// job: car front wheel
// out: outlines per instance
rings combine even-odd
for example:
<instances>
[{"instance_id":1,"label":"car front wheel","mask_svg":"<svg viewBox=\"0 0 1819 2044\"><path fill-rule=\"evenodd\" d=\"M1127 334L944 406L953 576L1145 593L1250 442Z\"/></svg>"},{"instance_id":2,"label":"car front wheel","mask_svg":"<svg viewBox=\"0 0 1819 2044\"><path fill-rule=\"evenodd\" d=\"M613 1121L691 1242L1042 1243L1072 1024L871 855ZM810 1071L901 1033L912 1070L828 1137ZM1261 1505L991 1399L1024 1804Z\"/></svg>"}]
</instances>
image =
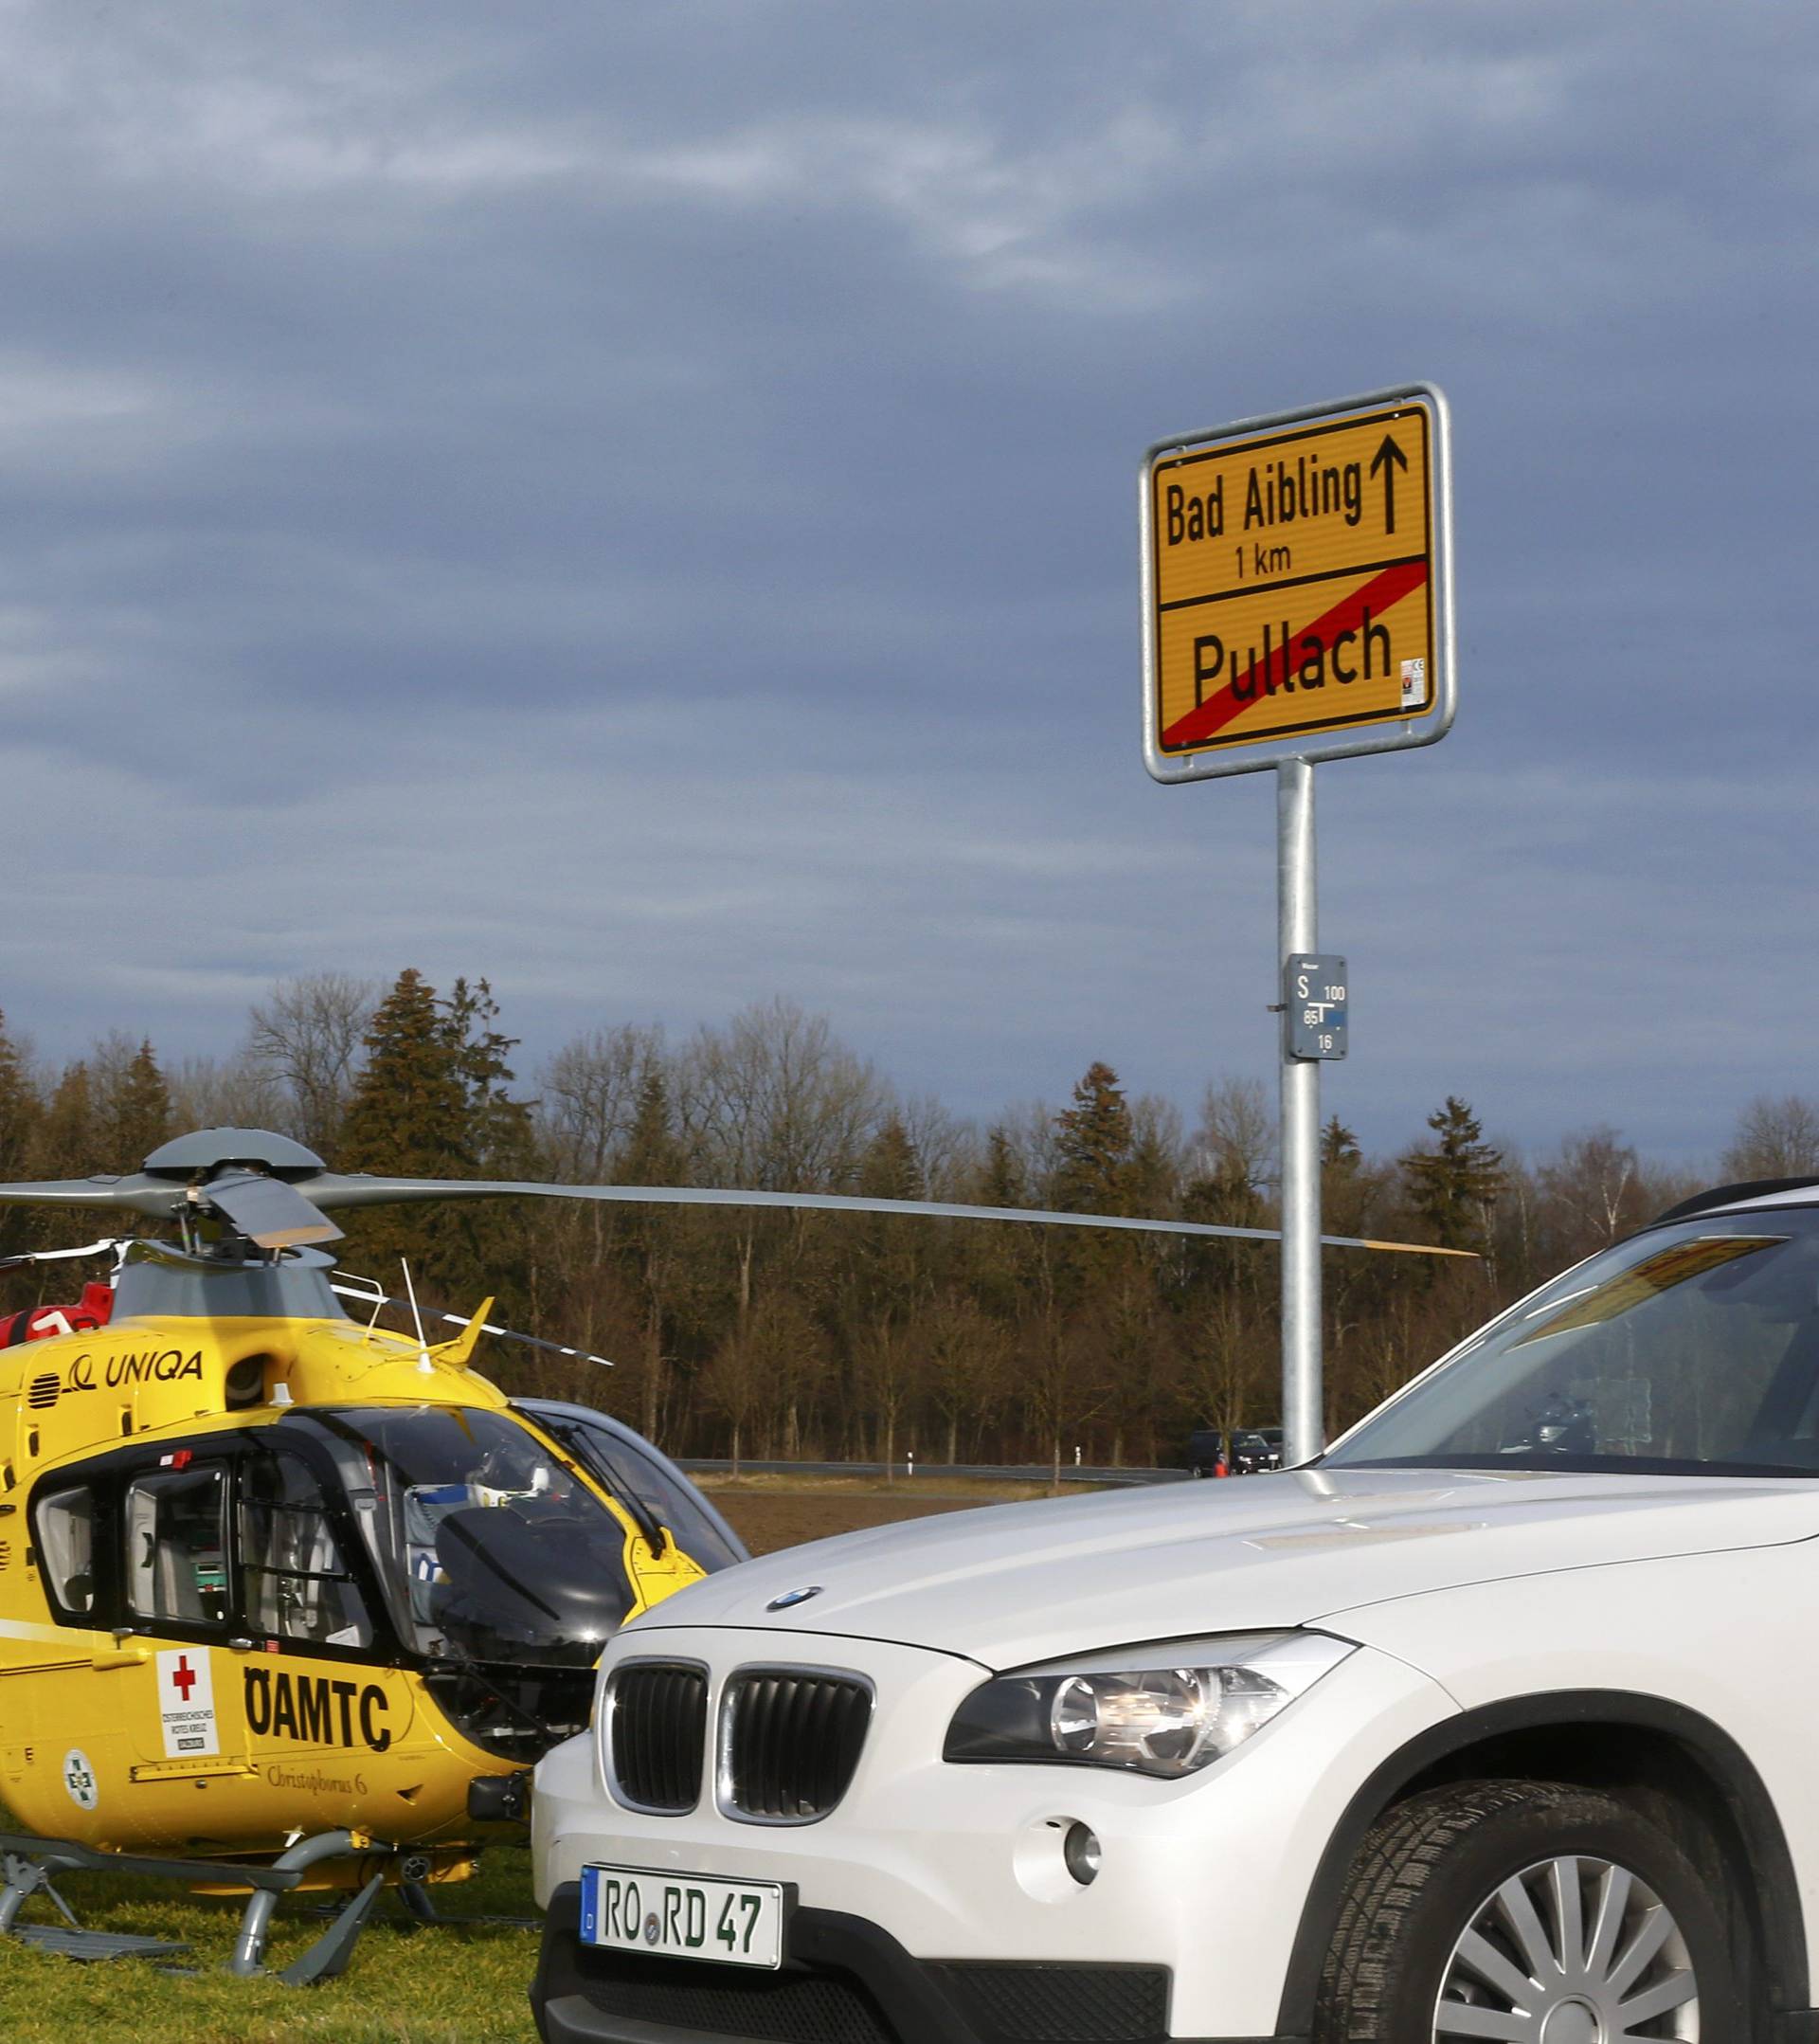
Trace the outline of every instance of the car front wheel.
<instances>
[{"instance_id":1,"label":"car front wheel","mask_svg":"<svg viewBox=\"0 0 1819 2044\"><path fill-rule=\"evenodd\" d=\"M1674 1838L1612 1795L1560 1784L1517 1782L1463 1782L1417 1797L1389 1815L1361 1850L1324 1973L1315 2044L1455 2044L1467 2038L1509 2040L1511 2044L1741 2044L1750 2033L1717 1906L1702 1877Z\"/></svg>"}]
</instances>

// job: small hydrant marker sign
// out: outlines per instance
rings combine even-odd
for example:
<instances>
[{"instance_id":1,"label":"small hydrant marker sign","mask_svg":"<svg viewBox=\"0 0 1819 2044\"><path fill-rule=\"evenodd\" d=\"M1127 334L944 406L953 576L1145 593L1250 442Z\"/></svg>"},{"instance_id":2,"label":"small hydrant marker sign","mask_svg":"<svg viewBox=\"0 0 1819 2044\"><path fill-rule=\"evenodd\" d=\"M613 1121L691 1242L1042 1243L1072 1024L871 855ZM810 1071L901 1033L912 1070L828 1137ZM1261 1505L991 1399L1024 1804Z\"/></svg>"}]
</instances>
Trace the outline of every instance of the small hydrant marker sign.
<instances>
[{"instance_id":1,"label":"small hydrant marker sign","mask_svg":"<svg viewBox=\"0 0 1819 2044\"><path fill-rule=\"evenodd\" d=\"M1348 1029L1348 995L1346 959L1336 954L1297 953L1288 960L1285 974L1285 1012L1287 1016L1289 1056L1299 1059L1334 1060L1346 1057Z\"/></svg>"},{"instance_id":2,"label":"small hydrant marker sign","mask_svg":"<svg viewBox=\"0 0 1819 2044\"><path fill-rule=\"evenodd\" d=\"M156 1654L159 1705L166 1758L175 1759L213 1755L220 1751L209 1654L206 1648L189 1647Z\"/></svg>"}]
</instances>

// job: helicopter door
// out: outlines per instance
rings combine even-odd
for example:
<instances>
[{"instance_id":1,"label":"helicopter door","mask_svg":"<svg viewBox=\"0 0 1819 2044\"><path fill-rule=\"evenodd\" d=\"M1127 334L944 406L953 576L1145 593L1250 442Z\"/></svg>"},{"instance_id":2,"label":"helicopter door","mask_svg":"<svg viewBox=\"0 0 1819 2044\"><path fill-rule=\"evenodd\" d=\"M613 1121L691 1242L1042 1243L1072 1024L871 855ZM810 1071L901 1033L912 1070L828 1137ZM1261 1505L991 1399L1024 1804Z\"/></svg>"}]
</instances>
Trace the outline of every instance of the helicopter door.
<instances>
[{"instance_id":1,"label":"helicopter door","mask_svg":"<svg viewBox=\"0 0 1819 2044\"><path fill-rule=\"evenodd\" d=\"M236 1618L229 1524L230 1459L180 1449L163 1454L155 1466L128 1467L119 1497L121 1624L146 1652L118 1677L124 1687L110 1700L125 1720L131 1762L123 1793L127 1820L114 1834L168 1839L175 1823L185 1836L207 1837L211 1832L210 1807L195 1792L248 1773L245 1731L236 1670L241 1655L229 1649Z\"/></svg>"}]
</instances>

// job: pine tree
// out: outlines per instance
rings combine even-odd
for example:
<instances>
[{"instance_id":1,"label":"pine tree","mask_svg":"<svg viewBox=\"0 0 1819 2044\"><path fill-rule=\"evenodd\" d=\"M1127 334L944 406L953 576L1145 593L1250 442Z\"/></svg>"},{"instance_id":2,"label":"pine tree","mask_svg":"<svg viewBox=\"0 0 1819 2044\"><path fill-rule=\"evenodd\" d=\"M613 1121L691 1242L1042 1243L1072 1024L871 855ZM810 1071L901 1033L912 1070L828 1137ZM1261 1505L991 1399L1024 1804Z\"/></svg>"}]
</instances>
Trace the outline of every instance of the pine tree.
<instances>
[{"instance_id":1,"label":"pine tree","mask_svg":"<svg viewBox=\"0 0 1819 2044\"><path fill-rule=\"evenodd\" d=\"M4 1012L0 1010L0 1180L18 1180L25 1176L42 1111L27 1070L23 1050L8 1031Z\"/></svg>"},{"instance_id":2,"label":"pine tree","mask_svg":"<svg viewBox=\"0 0 1819 2044\"><path fill-rule=\"evenodd\" d=\"M497 1012L486 983L459 980L445 1004L416 968L405 969L375 1012L365 1040L367 1060L351 1100L339 1150L346 1168L408 1177L518 1176L529 1146L528 1110L508 1094L512 1073L504 1058L514 1041L491 1027ZM483 1215L453 1202L381 1209L360 1217L356 1234L361 1255L377 1267L408 1257L416 1280L444 1297L471 1304L489 1292L500 1297L503 1311L523 1298L526 1232L519 1221L495 1210Z\"/></svg>"},{"instance_id":3,"label":"pine tree","mask_svg":"<svg viewBox=\"0 0 1819 2044\"><path fill-rule=\"evenodd\" d=\"M861 1197L918 1201L926 1198L926 1183L920 1156L900 1116L892 1112L868 1146L860 1161L857 1189Z\"/></svg>"},{"instance_id":4,"label":"pine tree","mask_svg":"<svg viewBox=\"0 0 1819 2044\"><path fill-rule=\"evenodd\" d=\"M406 968L376 1010L365 1039L367 1063L354 1089L343 1132L341 1154L344 1169L401 1175L453 1175L469 1169L466 1081L433 988L415 968Z\"/></svg>"},{"instance_id":5,"label":"pine tree","mask_svg":"<svg viewBox=\"0 0 1819 2044\"><path fill-rule=\"evenodd\" d=\"M1058 1157L1054 1190L1055 1204L1061 1210L1122 1212L1136 1143L1130 1112L1114 1070L1096 1060L1073 1089L1073 1105L1055 1117Z\"/></svg>"},{"instance_id":6,"label":"pine tree","mask_svg":"<svg viewBox=\"0 0 1819 2044\"><path fill-rule=\"evenodd\" d=\"M1009 1133L1002 1126L994 1126L987 1135L987 1154L975 1203L1015 1207L1028 1204L1027 1188L1021 1165Z\"/></svg>"},{"instance_id":7,"label":"pine tree","mask_svg":"<svg viewBox=\"0 0 1819 2044\"><path fill-rule=\"evenodd\" d=\"M484 977L472 985L459 977L443 1008L441 1022L462 1094L460 1147L465 1168L486 1176L527 1176L531 1149L531 1105L512 1098L509 1089L515 1075L506 1060L518 1042L495 1028L499 1010Z\"/></svg>"},{"instance_id":8,"label":"pine tree","mask_svg":"<svg viewBox=\"0 0 1819 2044\"><path fill-rule=\"evenodd\" d=\"M1441 1109L1427 1118L1437 1138L1432 1147L1412 1150L1399 1159L1412 1208L1427 1224L1437 1246L1483 1251L1486 1243L1490 1215L1504 1184L1502 1153L1483 1141L1482 1126L1466 1102L1450 1094Z\"/></svg>"},{"instance_id":9,"label":"pine tree","mask_svg":"<svg viewBox=\"0 0 1819 2044\"><path fill-rule=\"evenodd\" d=\"M48 1180L87 1177L101 1169L93 1082L87 1060L76 1059L63 1070L32 1133L27 1177ZM95 1237L94 1217L78 1210L47 1208L28 1211L31 1240L38 1247L71 1247Z\"/></svg>"},{"instance_id":10,"label":"pine tree","mask_svg":"<svg viewBox=\"0 0 1819 2044\"><path fill-rule=\"evenodd\" d=\"M1362 1164L1362 1152L1355 1132L1341 1121L1336 1112L1323 1128L1321 1139L1321 1163L1324 1170L1349 1175L1355 1174Z\"/></svg>"},{"instance_id":11,"label":"pine tree","mask_svg":"<svg viewBox=\"0 0 1819 2044\"><path fill-rule=\"evenodd\" d=\"M87 1060L76 1059L64 1068L35 1128L31 1149L30 1177L51 1179L89 1176L100 1168L93 1084Z\"/></svg>"},{"instance_id":12,"label":"pine tree","mask_svg":"<svg viewBox=\"0 0 1819 2044\"><path fill-rule=\"evenodd\" d=\"M27 1176L43 1110L27 1067L24 1051L7 1030L4 1014L0 1012L0 1180L16 1181ZM31 1239L30 1215L27 1208L8 1207L0 1210L0 1255L15 1254L27 1246Z\"/></svg>"},{"instance_id":13,"label":"pine tree","mask_svg":"<svg viewBox=\"0 0 1819 2044\"><path fill-rule=\"evenodd\" d=\"M99 1141L98 1162L90 1168L127 1172L135 1170L171 1134L171 1102L168 1085L149 1040L142 1040L121 1071L108 1074L96 1103L96 1131Z\"/></svg>"}]
</instances>

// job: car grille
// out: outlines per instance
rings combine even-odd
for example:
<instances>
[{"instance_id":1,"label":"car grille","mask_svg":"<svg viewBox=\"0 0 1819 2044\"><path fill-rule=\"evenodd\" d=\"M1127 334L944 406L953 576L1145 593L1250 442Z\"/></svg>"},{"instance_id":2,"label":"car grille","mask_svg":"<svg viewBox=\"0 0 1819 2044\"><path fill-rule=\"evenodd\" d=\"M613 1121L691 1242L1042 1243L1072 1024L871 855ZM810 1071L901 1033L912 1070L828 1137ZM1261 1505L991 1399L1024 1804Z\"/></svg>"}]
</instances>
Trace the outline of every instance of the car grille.
<instances>
[{"instance_id":1,"label":"car grille","mask_svg":"<svg viewBox=\"0 0 1819 2044\"><path fill-rule=\"evenodd\" d=\"M640 1956L628 1958L592 1950L585 1955L584 1968L595 2005L610 2017L658 2027L678 2040L721 2036L776 2044L903 2044L903 2039L864 1987L846 1975L835 1973L748 1972Z\"/></svg>"},{"instance_id":2,"label":"car grille","mask_svg":"<svg viewBox=\"0 0 1819 2044\"><path fill-rule=\"evenodd\" d=\"M1166 2036L1169 1974L1166 1968L1134 1965L1073 1966L1040 1963L1018 1964L957 1963L931 1966L928 1973L972 2008L982 2030L1005 2040L1039 2040L1039 2044L1142 2044Z\"/></svg>"},{"instance_id":3,"label":"car grille","mask_svg":"<svg viewBox=\"0 0 1819 2044\"><path fill-rule=\"evenodd\" d=\"M706 1671L695 1665L639 1662L621 1669L613 1675L608 1710L609 1777L621 1802L648 1811L677 1814L693 1809L698 1800L703 1768L707 1703Z\"/></svg>"},{"instance_id":4,"label":"car grille","mask_svg":"<svg viewBox=\"0 0 1819 2044\"><path fill-rule=\"evenodd\" d=\"M836 1808L850 1784L863 1746L873 1707L872 1686L857 1676L788 1668L742 1669L728 1684L723 1703L720 1746L722 1800L729 1812L753 1820L790 1823L811 1822Z\"/></svg>"},{"instance_id":5,"label":"car grille","mask_svg":"<svg viewBox=\"0 0 1819 2044\"><path fill-rule=\"evenodd\" d=\"M682 2039L724 2037L775 2044L905 2044L904 2034L868 1986L850 1973L835 1968L760 1972L584 1948L578 1958L589 1999L601 2012ZM925 1976L953 2005L970 2034L1001 2044L1166 2044L1169 1973L1162 1967L959 1963L928 1965Z\"/></svg>"}]
</instances>

